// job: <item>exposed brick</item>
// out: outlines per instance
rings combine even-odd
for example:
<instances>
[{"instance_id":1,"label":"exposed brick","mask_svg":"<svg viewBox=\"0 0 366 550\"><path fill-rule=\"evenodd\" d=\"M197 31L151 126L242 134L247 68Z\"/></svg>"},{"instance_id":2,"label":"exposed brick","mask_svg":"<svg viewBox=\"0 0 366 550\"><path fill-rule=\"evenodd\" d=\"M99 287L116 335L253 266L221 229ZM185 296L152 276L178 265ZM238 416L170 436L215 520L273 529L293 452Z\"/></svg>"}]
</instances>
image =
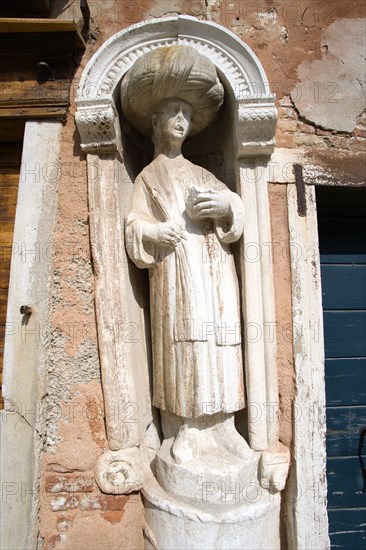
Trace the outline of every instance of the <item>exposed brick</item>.
<instances>
[{"instance_id":1,"label":"exposed brick","mask_svg":"<svg viewBox=\"0 0 366 550\"><path fill-rule=\"evenodd\" d=\"M318 128L316 130L316 135L323 136L327 136L331 135L331 131L329 130L325 130Z\"/></svg>"},{"instance_id":2,"label":"exposed brick","mask_svg":"<svg viewBox=\"0 0 366 550\"><path fill-rule=\"evenodd\" d=\"M46 477L45 486L46 492L53 493L65 493L88 492L92 492L94 488L94 478L90 475L89 477L73 474L48 474Z\"/></svg>"},{"instance_id":3,"label":"exposed brick","mask_svg":"<svg viewBox=\"0 0 366 550\"><path fill-rule=\"evenodd\" d=\"M351 151L358 152L365 152L366 150L366 143L364 139L360 138L353 138L355 139L351 139L351 144L350 142L349 148Z\"/></svg>"},{"instance_id":4,"label":"exposed brick","mask_svg":"<svg viewBox=\"0 0 366 550\"><path fill-rule=\"evenodd\" d=\"M283 107L293 107L291 100L289 96L285 95L284 97L279 100L279 105Z\"/></svg>"},{"instance_id":5,"label":"exposed brick","mask_svg":"<svg viewBox=\"0 0 366 550\"><path fill-rule=\"evenodd\" d=\"M297 122L296 120L286 119L279 119L278 122L278 130L282 132L295 132L297 128Z\"/></svg>"},{"instance_id":6,"label":"exposed brick","mask_svg":"<svg viewBox=\"0 0 366 550\"><path fill-rule=\"evenodd\" d=\"M88 495L83 498L80 503L80 510L82 511L86 511L101 510L101 505L97 496L90 496Z\"/></svg>"},{"instance_id":7,"label":"exposed brick","mask_svg":"<svg viewBox=\"0 0 366 550\"><path fill-rule=\"evenodd\" d=\"M72 509L78 508L79 504L79 495L74 495L64 494L56 497L50 501L52 511L57 512L62 511L66 511Z\"/></svg>"},{"instance_id":8,"label":"exposed brick","mask_svg":"<svg viewBox=\"0 0 366 550\"><path fill-rule=\"evenodd\" d=\"M331 135L326 138L328 143L333 147L337 148L338 149L344 149L349 150L352 145L352 138L345 136L335 135Z\"/></svg>"},{"instance_id":9,"label":"exposed brick","mask_svg":"<svg viewBox=\"0 0 366 550\"><path fill-rule=\"evenodd\" d=\"M291 134L287 133L278 133L276 136L276 146L278 147L289 148L293 148L295 145L294 135L292 132Z\"/></svg>"},{"instance_id":10,"label":"exposed brick","mask_svg":"<svg viewBox=\"0 0 366 550\"><path fill-rule=\"evenodd\" d=\"M310 134L297 134L294 141L296 146L304 146L325 148L327 146L324 140L319 136L314 135Z\"/></svg>"},{"instance_id":11,"label":"exposed brick","mask_svg":"<svg viewBox=\"0 0 366 550\"><path fill-rule=\"evenodd\" d=\"M362 138L366 138L366 128L356 127L353 134L354 134L354 136Z\"/></svg>"},{"instance_id":12,"label":"exposed brick","mask_svg":"<svg viewBox=\"0 0 366 550\"><path fill-rule=\"evenodd\" d=\"M285 118L297 120L297 114L294 108L290 107L284 107L280 106L279 108L278 106L278 112L279 118Z\"/></svg>"},{"instance_id":13,"label":"exposed brick","mask_svg":"<svg viewBox=\"0 0 366 550\"><path fill-rule=\"evenodd\" d=\"M98 498L101 505L102 510L122 510L127 502L131 497L124 495L102 495Z\"/></svg>"},{"instance_id":14,"label":"exposed brick","mask_svg":"<svg viewBox=\"0 0 366 550\"><path fill-rule=\"evenodd\" d=\"M68 470L59 464L57 463L49 463L47 466L47 470L49 471L61 473L70 473Z\"/></svg>"},{"instance_id":15,"label":"exposed brick","mask_svg":"<svg viewBox=\"0 0 366 550\"><path fill-rule=\"evenodd\" d=\"M111 523L116 523L120 522L124 514L124 510L110 510L106 511L101 513L103 514L101 514L103 518Z\"/></svg>"},{"instance_id":16,"label":"exposed brick","mask_svg":"<svg viewBox=\"0 0 366 550\"><path fill-rule=\"evenodd\" d=\"M118 495L88 495L83 498L80 503L80 509L83 511L101 510L104 511L122 511L128 501L134 498L134 496Z\"/></svg>"},{"instance_id":17,"label":"exposed brick","mask_svg":"<svg viewBox=\"0 0 366 550\"><path fill-rule=\"evenodd\" d=\"M107 495L101 494L87 495L63 493L64 494L59 494L50 500L51 509L55 512L62 512L75 509L77 508L84 512L87 511L92 511L99 510L106 512L122 511L128 501L132 501L137 495Z\"/></svg>"},{"instance_id":18,"label":"exposed brick","mask_svg":"<svg viewBox=\"0 0 366 550\"><path fill-rule=\"evenodd\" d=\"M298 122L297 127L298 131L303 133L310 134L315 134L315 129L313 126L306 124L302 122Z\"/></svg>"}]
</instances>

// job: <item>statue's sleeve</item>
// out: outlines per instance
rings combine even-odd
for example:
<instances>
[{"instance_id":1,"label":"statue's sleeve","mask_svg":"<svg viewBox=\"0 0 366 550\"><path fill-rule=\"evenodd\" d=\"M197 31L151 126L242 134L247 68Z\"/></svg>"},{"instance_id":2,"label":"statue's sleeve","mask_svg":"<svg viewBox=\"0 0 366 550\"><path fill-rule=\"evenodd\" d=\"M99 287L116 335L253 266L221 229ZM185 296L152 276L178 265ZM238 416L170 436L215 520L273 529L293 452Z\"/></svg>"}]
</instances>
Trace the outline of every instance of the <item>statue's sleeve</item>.
<instances>
[{"instance_id":1,"label":"statue's sleeve","mask_svg":"<svg viewBox=\"0 0 366 550\"><path fill-rule=\"evenodd\" d=\"M144 241L143 236L143 229L145 224L156 224L158 222L153 213L153 208L151 202L151 197L142 178L138 176L135 181L130 203L127 211L125 227L126 243L127 252L132 261L140 268L148 268L156 264L156 252L155 247L152 243Z\"/></svg>"},{"instance_id":2,"label":"statue's sleeve","mask_svg":"<svg viewBox=\"0 0 366 550\"><path fill-rule=\"evenodd\" d=\"M239 195L230 191L226 187L225 193L228 193L231 213L229 218L226 220L217 220L215 223L215 229L218 239L222 242L227 244L238 241L243 232L244 222L244 208L243 203Z\"/></svg>"}]
</instances>

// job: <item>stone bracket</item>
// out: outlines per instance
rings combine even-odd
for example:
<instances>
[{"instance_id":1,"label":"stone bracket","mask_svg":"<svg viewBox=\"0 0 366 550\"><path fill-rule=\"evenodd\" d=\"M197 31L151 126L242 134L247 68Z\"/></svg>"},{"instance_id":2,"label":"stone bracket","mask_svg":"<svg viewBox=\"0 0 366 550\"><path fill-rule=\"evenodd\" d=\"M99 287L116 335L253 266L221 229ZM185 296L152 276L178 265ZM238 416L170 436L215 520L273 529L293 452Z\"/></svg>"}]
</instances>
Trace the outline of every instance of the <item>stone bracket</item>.
<instances>
[{"instance_id":1,"label":"stone bracket","mask_svg":"<svg viewBox=\"0 0 366 550\"><path fill-rule=\"evenodd\" d=\"M237 114L238 112L237 128L238 134L237 138L238 146L238 157L270 155L273 151L275 143L274 138L277 119L277 111L274 105L274 95L267 98L253 98L250 102L246 101L239 102Z\"/></svg>"},{"instance_id":2,"label":"stone bracket","mask_svg":"<svg viewBox=\"0 0 366 550\"><path fill-rule=\"evenodd\" d=\"M104 493L117 495L126 494L141 490L143 485L143 467L141 458L137 446L132 448L124 449L117 451L107 451L100 456L95 468L95 478L99 487Z\"/></svg>"},{"instance_id":3,"label":"stone bracket","mask_svg":"<svg viewBox=\"0 0 366 550\"><path fill-rule=\"evenodd\" d=\"M83 106L79 106L76 116L76 121L81 137L81 148L86 153L109 153L119 151L121 142L120 135L120 123L117 111L113 101L108 101L104 100L93 105Z\"/></svg>"},{"instance_id":4,"label":"stone bracket","mask_svg":"<svg viewBox=\"0 0 366 550\"><path fill-rule=\"evenodd\" d=\"M290 464L290 453L289 449L279 442L263 452L261 456L260 465L260 481L262 488L275 492L279 492L283 490L285 486Z\"/></svg>"}]
</instances>

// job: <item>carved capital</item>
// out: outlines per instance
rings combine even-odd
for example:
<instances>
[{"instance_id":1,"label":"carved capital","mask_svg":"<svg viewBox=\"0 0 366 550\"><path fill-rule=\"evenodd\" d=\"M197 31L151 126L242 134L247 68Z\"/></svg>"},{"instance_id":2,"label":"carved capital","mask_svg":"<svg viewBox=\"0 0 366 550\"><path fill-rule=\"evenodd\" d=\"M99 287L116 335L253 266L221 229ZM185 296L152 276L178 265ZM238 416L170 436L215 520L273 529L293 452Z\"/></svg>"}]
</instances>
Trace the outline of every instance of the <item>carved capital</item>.
<instances>
[{"instance_id":1,"label":"carved capital","mask_svg":"<svg viewBox=\"0 0 366 550\"><path fill-rule=\"evenodd\" d=\"M127 494L132 492L141 490L143 483L143 468L138 449L135 447L116 451L106 451L99 459L96 465L95 472L96 481L100 489L104 492L110 494Z\"/></svg>"},{"instance_id":2,"label":"carved capital","mask_svg":"<svg viewBox=\"0 0 366 550\"><path fill-rule=\"evenodd\" d=\"M252 102L240 102L238 106L238 117L237 121L238 127L238 158L249 156L257 156L268 155L272 153L274 148L274 139L277 117L277 111L274 105L274 98L250 100Z\"/></svg>"},{"instance_id":3,"label":"carved capital","mask_svg":"<svg viewBox=\"0 0 366 550\"><path fill-rule=\"evenodd\" d=\"M120 146L120 125L117 111L112 101L99 103L95 105L79 106L76 116L76 123L80 133L82 150L87 153L107 153L117 151Z\"/></svg>"}]
</instances>

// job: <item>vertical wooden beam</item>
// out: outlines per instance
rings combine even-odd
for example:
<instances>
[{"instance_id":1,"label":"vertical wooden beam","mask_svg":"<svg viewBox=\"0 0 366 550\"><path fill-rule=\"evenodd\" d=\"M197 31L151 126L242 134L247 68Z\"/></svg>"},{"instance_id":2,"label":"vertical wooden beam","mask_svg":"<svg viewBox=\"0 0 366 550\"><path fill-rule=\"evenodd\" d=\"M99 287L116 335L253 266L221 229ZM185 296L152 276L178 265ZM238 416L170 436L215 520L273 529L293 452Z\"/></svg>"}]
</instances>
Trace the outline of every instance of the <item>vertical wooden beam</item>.
<instances>
[{"instance_id":1,"label":"vertical wooden beam","mask_svg":"<svg viewBox=\"0 0 366 550\"><path fill-rule=\"evenodd\" d=\"M314 186L306 186L307 218L298 214L298 201L296 185L288 185L288 210L290 241L296 244L297 254L291 255L292 287L293 329L293 340L296 386L297 390L294 402L294 449L292 475L288 483L292 488L292 499L287 490L288 528L288 547L294 550L317 549L327 550L330 546L328 532L328 522L326 506L327 492L325 434L326 430L325 419L324 349L323 332L323 321L316 207Z\"/></svg>"}]
</instances>

